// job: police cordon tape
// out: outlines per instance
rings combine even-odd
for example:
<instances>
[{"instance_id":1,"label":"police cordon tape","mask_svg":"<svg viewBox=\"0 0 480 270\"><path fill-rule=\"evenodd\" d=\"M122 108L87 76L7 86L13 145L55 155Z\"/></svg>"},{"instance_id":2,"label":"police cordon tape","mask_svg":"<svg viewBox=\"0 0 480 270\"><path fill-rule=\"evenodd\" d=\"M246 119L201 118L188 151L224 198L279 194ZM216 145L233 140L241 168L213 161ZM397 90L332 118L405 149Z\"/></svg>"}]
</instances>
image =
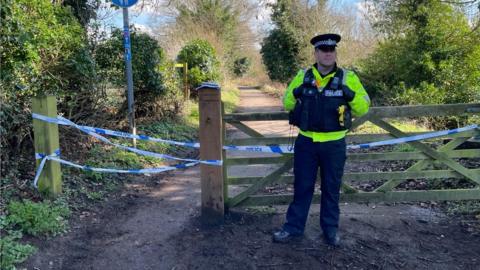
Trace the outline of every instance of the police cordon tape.
<instances>
[{"instance_id":1,"label":"police cordon tape","mask_svg":"<svg viewBox=\"0 0 480 270\"><path fill-rule=\"evenodd\" d=\"M164 159L168 159L184 161L189 161L189 163L178 164L173 166L164 166L155 168L137 169L121 169L99 168L81 165L68 161L59 158L60 154L59 148L53 153L49 155L42 153L35 153L35 159L42 159L37 169L33 185L38 188L38 180L47 160L57 161L62 164L85 170L98 172L111 173L151 174L159 173L172 170L186 168L194 166L200 163L219 166L223 164L221 160L205 160L185 159L138 149L111 142L110 140L100 135L100 134L126 138L137 139L188 147L199 148L201 144L194 142L181 142L150 137L143 135L135 135L124 132L78 125L64 117L58 116L54 118L34 113L33 112L32 117L38 120L61 125L72 126L108 144L142 155ZM363 149L372 147L397 144L433 138L462 132L479 128L478 125L471 125L466 127L400 138L370 143L355 145L348 145L347 149ZM293 153L291 147L283 145L272 145L270 146L224 146L223 149L230 150L256 152L283 153Z\"/></svg>"},{"instance_id":2,"label":"police cordon tape","mask_svg":"<svg viewBox=\"0 0 480 270\"><path fill-rule=\"evenodd\" d=\"M200 160L180 158L165 154L161 154L127 146L116 143L113 142L92 130L92 128L87 127L78 125L71 121L67 119L57 115L57 119L53 118L45 119L48 117L34 114L33 117L36 119L45 121L48 120L47 122L60 124L67 125L74 127L85 133L98 139L103 142L122 149L136 153L142 155L162 159L166 159L191 162L196 162L204 164L211 165L221 166L223 161L219 160Z\"/></svg>"},{"instance_id":3,"label":"police cordon tape","mask_svg":"<svg viewBox=\"0 0 480 270\"><path fill-rule=\"evenodd\" d=\"M181 169L191 167L200 163L198 162L194 162L179 164L172 166L165 166L153 168L137 169L120 169L100 168L92 167L84 165L81 165L65 160L59 158L60 152L58 148L55 152L50 155L35 153L36 159L42 159L37 169L33 184L35 188L38 188L38 182L39 178L47 160L52 160L60 163L66 165L74 167L80 169L90 171L105 173L117 173L140 174L154 174L177 169Z\"/></svg>"},{"instance_id":4,"label":"police cordon tape","mask_svg":"<svg viewBox=\"0 0 480 270\"><path fill-rule=\"evenodd\" d=\"M119 148L136 153L141 155L164 159L183 161L187 161L190 163L183 164L179 164L172 166L164 166L155 168L130 170L120 169L96 168L83 165L79 165L75 163L58 158L60 154L60 150L58 149L53 153L48 155L41 153L35 153L35 159L42 159L37 169L33 185L38 189L38 182L39 178L47 160L52 160L67 165L86 170L107 173L121 173L144 174L158 173L176 169L191 167L200 163L209 165L220 166L223 164L221 160L200 160L180 158L164 154L157 153L126 146L112 142L108 139L83 126L80 126L65 118L58 115L56 119L36 114L32 114L35 119L42 120L47 122L66 125L74 127L100 140L101 141Z\"/></svg>"},{"instance_id":5,"label":"police cordon tape","mask_svg":"<svg viewBox=\"0 0 480 270\"><path fill-rule=\"evenodd\" d=\"M186 147L199 148L200 144L196 142L178 142L178 141L155 138L143 135L136 135L124 132L86 126L80 126L60 116L53 118L37 114L32 114L33 118L47 122L76 127L89 134L95 133L99 134L126 138L143 140L157 142ZM459 128L422 134L399 138L355 145L348 145L346 149L364 149L374 147L398 144L428 139L450 135L475 129L480 127L476 124ZM234 145L223 146L223 149L237 151L261 152L270 153L281 153L279 154L293 153L293 149L287 145L277 145L259 146L232 146Z\"/></svg>"}]
</instances>

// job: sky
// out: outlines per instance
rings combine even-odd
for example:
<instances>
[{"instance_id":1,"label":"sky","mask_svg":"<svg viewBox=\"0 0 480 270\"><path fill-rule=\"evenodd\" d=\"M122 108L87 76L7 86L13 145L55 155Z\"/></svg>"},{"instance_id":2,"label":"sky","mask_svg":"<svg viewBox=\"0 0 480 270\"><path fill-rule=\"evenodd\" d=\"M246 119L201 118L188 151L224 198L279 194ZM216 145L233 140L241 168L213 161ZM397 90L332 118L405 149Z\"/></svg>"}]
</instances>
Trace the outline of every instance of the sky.
<instances>
[{"instance_id":1,"label":"sky","mask_svg":"<svg viewBox=\"0 0 480 270\"><path fill-rule=\"evenodd\" d=\"M144 7L140 9L141 0L137 4L129 9L129 18L130 24L133 24L138 30L152 34L152 26L156 25L160 22L173 19L172 17L166 16L160 11L156 11L148 7ZM109 18L105 22L107 28L115 27L119 28L123 28L123 17L121 9L114 10L106 6L105 11L105 16ZM330 5L336 9L349 9L347 10L355 9L359 16L362 9L362 0L331 0ZM250 24L254 27L259 26L264 26L270 24L270 12L266 9L260 11L260 13L257 19ZM148 3L148 0L144 1Z\"/></svg>"}]
</instances>

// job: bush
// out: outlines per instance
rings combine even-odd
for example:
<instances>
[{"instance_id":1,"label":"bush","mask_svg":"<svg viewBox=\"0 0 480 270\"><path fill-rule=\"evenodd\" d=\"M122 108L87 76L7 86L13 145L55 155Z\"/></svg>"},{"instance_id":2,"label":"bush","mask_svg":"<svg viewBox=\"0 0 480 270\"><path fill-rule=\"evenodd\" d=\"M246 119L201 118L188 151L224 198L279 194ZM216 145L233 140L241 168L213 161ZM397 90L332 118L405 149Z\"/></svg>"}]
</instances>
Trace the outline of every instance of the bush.
<instances>
[{"instance_id":1,"label":"bush","mask_svg":"<svg viewBox=\"0 0 480 270\"><path fill-rule=\"evenodd\" d=\"M177 61L181 63L188 63L188 77L190 89L193 90L203 82L208 81L215 81L220 79L219 66L219 62L217 59L215 50L208 41L197 39L185 45L180 51L177 57ZM190 92L194 94L196 92L192 91Z\"/></svg>"},{"instance_id":2,"label":"bush","mask_svg":"<svg viewBox=\"0 0 480 270\"><path fill-rule=\"evenodd\" d=\"M164 50L160 47L155 39L144 33L139 33L132 29L131 37L132 63L136 116L143 116L172 117L178 114L182 109L182 99L179 84L178 74L175 70L174 63L167 61ZM112 33L111 37L98 45L95 56L99 69L105 80L111 82L114 86L123 87L126 85L123 39L123 32L119 29L114 29ZM120 110L121 113L126 112L127 106L126 100Z\"/></svg>"},{"instance_id":3,"label":"bush","mask_svg":"<svg viewBox=\"0 0 480 270\"><path fill-rule=\"evenodd\" d=\"M243 58L237 58L234 62L233 68L233 72L237 77L241 77L247 73L249 69L251 64L250 60L246 57L241 57Z\"/></svg>"},{"instance_id":4,"label":"bush","mask_svg":"<svg viewBox=\"0 0 480 270\"><path fill-rule=\"evenodd\" d=\"M0 100L2 106L0 117L2 154L7 154L13 150L18 151L18 147L29 137L31 130L30 106L32 97L45 94L55 94L60 102L59 111L66 113L66 117L75 118L73 114L87 116L91 114L96 103L97 92L93 85L95 74L94 64L88 50L85 32L68 8L63 7L48 0L31 1L27 0L7 0L0 7L2 25L0 34L2 46L0 54L1 61L0 84L1 91Z\"/></svg>"},{"instance_id":5,"label":"bush","mask_svg":"<svg viewBox=\"0 0 480 270\"><path fill-rule=\"evenodd\" d=\"M67 228L67 222L66 218L70 215L70 211L65 205L56 205L48 201L36 203L25 199L23 202L12 201L7 207L8 214L6 221L9 226L18 227L23 232L34 236L43 235L56 235L65 232Z\"/></svg>"}]
</instances>

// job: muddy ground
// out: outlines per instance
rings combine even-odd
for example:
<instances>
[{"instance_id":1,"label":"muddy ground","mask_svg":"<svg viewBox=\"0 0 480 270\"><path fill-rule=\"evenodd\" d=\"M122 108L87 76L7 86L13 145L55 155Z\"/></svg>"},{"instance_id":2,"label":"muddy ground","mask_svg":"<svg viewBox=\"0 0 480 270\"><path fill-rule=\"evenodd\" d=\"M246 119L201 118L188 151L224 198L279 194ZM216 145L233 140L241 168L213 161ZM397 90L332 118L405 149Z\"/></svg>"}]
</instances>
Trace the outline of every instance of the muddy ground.
<instances>
[{"instance_id":1,"label":"muddy ground","mask_svg":"<svg viewBox=\"0 0 480 270\"><path fill-rule=\"evenodd\" d=\"M480 269L480 234L459 217L455 218L447 216L441 211L428 204L341 204L341 229L342 245L338 248L331 248L322 244L319 223L319 205L312 205L305 235L300 241L288 244L276 244L271 241L271 233L283 224L286 206L255 209L234 209L228 214L224 225L216 228L204 228L199 223L200 188L199 167L162 175L135 178L124 186L122 190L94 209L77 213L70 223L71 229L67 234L51 239L31 239L40 250L19 268L30 269L98 269L106 270L135 269L309 269ZM268 110L278 109L278 101L253 90L242 90L241 111L262 110L269 104ZM272 123L270 133L289 132L287 128ZM243 172L244 168L232 168L229 174ZM268 170L268 167L254 170ZM468 224L475 223L473 218Z\"/></svg>"}]
</instances>

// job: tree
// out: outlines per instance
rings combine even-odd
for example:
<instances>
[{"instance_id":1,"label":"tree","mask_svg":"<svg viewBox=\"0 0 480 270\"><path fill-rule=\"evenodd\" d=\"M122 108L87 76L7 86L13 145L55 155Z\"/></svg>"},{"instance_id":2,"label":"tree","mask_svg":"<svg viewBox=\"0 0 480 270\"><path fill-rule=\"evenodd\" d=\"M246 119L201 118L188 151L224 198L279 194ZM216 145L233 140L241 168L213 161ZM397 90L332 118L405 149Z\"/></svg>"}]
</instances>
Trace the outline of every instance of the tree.
<instances>
[{"instance_id":1,"label":"tree","mask_svg":"<svg viewBox=\"0 0 480 270\"><path fill-rule=\"evenodd\" d=\"M377 1L378 20L374 24L376 28L384 34L385 38L378 48L362 65L362 73L366 87L373 96L377 103L396 104L430 104L474 102L479 100L480 86L480 33L470 27L465 16L450 4L432 0L413 1L403 0L399 1Z\"/></svg>"},{"instance_id":2,"label":"tree","mask_svg":"<svg viewBox=\"0 0 480 270\"><path fill-rule=\"evenodd\" d=\"M293 32L286 29L275 29L263 40L261 51L263 62L267 68L267 72L270 78L270 79L282 82L288 82L295 74L301 66L302 60L299 53L299 42L296 40Z\"/></svg>"},{"instance_id":3,"label":"tree","mask_svg":"<svg viewBox=\"0 0 480 270\"><path fill-rule=\"evenodd\" d=\"M269 77L273 80L288 82L297 72L301 68L306 68L314 63L313 50L310 41L312 37L320 33L334 32L343 36L338 48L340 65L352 65L356 60L366 56L371 49L372 34L362 21L357 20L356 14L346 10L346 5L340 10L328 6L325 0L314 1L304 0L279 0L269 6L272 8L272 20L274 27L263 40L261 52L263 61L266 66Z\"/></svg>"},{"instance_id":4,"label":"tree","mask_svg":"<svg viewBox=\"0 0 480 270\"><path fill-rule=\"evenodd\" d=\"M263 61L267 68L268 75L272 80L276 80L282 82L288 82L295 74L301 66L304 61L304 59L301 53L301 39L300 34L295 26L294 15L294 7L291 0L280 0L271 5L273 12L271 18L275 26L275 27L263 41L261 51Z\"/></svg>"},{"instance_id":5,"label":"tree","mask_svg":"<svg viewBox=\"0 0 480 270\"><path fill-rule=\"evenodd\" d=\"M63 0L61 4L65 6L71 8L72 13L77 19L80 24L86 29L91 19L96 19L97 15L97 10L100 6L102 0Z\"/></svg>"}]
</instances>

